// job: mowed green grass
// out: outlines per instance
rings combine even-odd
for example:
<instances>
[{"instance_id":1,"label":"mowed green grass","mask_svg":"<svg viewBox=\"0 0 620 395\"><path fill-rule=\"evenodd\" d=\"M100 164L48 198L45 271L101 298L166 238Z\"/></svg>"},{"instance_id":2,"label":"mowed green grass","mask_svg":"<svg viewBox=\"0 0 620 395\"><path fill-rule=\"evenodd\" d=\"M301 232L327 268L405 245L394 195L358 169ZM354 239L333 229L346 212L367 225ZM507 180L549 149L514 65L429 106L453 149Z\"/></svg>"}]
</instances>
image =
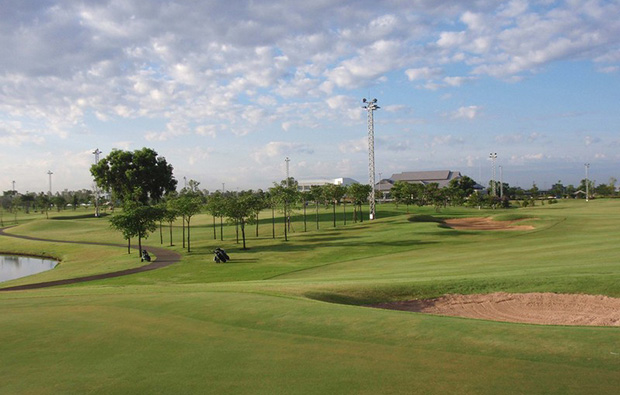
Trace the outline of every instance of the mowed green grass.
<instances>
[{"instance_id":1,"label":"mowed green grass","mask_svg":"<svg viewBox=\"0 0 620 395\"><path fill-rule=\"evenodd\" d=\"M234 239L234 226L225 227L224 241L213 240L212 218L204 214L192 220L192 252L175 266L116 279L41 290L0 293L0 364L0 393L416 393L616 393L620 382L620 328L523 325L372 309L360 304L454 293L552 291L620 296L620 226L620 201L562 202L556 205L504 211L413 208L408 216L404 207L380 206L378 221L343 225L341 216L333 229L330 210L321 209L320 231L315 230L313 211L308 211L307 233L298 214L289 242L284 242L280 222L276 239L271 238L271 212L262 213L258 239L248 228L248 251L241 251ZM65 240L122 241L101 219L73 218L64 219L31 221L9 230L14 233ZM0 238L0 250L49 251L66 257L68 272L93 270L92 248ZM494 216L504 219L529 218L520 223L534 225L536 230L507 232L457 231L440 226L439 217ZM121 248L100 247L115 265L133 265L138 258ZM217 245L226 248L234 260L226 264L214 264L209 253ZM175 249L182 251L179 223L173 233ZM158 232L146 243L160 245ZM36 282L43 274L16 281ZM164 245L170 244L164 228Z\"/></svg>"}]
</instances>

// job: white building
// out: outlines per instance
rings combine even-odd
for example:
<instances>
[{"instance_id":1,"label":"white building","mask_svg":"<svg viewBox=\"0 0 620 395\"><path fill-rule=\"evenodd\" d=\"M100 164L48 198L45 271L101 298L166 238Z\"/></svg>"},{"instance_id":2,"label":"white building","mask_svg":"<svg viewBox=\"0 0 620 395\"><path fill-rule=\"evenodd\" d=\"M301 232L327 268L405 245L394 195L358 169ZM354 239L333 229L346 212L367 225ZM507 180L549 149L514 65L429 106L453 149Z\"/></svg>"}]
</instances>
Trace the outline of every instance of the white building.
<instances>
[{"instance_id":1,"label":"white building","mask_svg":"<svg viewBox=\"0 0 620 395\"><path fill-rule=\"evenodd\" d=\"M346 186L357 183L359 182L355 180L350 178L342 177L340 178L330 179L326 179L304 180L298 181L298 190L302 192L309 191L312 186L321 186L329 184L339 185Z\"/></svg>"}]
</instances>

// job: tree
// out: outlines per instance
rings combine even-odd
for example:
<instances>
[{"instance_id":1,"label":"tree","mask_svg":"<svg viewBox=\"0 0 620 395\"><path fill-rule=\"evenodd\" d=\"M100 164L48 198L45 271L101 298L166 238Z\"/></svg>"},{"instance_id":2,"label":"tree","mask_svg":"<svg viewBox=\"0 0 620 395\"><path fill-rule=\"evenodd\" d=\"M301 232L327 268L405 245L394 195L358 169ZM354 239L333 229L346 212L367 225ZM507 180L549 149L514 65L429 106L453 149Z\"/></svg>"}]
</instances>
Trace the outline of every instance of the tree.
<instances>
[{"instance_id":1,"label":"tree","mask_svg":"<svg viewBox=\"0 0 620 395\"><path fill-rule=\"evenodd\" d=\"M46 218L49 218L49 210L51 202L50 198L49 197L46 193L40 192L36 197L35 203L38 208L39 208L41 212L46 214Z\"/></svg>"},{"instance_id":2,"label":"tree","mask_svg":"<svg viewBox=\"0 0 620 395\"><path fill-rule=\"evenodd\" d=\"M354 203L354 205L358 206L359 212L360 221L363 222L362 205L367 202L372 188L370 185L364 184L355 183L348 187L350 196Z\"/></svg>"},{"instance_id":3,"label":"tree","mask_svg":"<svg viewBox=\"0 0 620 395\"><path fill-rule=\"evenodd\" d=\"M243 191L235 195L231 195L227 197L225 207L225 215L231 220L239 224L241 230L243 245L242 250L247 249L246 244L245 225L254 221L258 212L262 209L263 205L261 197L257 194L250 191Z\"/></svg>"},{"instance_id":4,"label":"tree","mask_svg":"<svg viewBox=\"0 0 620 395\"><path fill-rule=\"evenodd\" d=\"M217 238L216 233L215 218L218 217L220 218L220 240L223 240L223 218L225 214L225 200L223 194L219 191L217 191L211 195L208 200L206 206L207 211L213 216L213 224L214 240Z\"/></svg>"},{"instance_id":5,"label":"tree","mask_svg":"<svg viewBox=\"0 0 620 395\"><path fill-rule=\"evenodd\" d=\"M310 188L310 197L315 203L315 212L316 228L318 231L320 226L319 223L319 203L322 198L323 194L323 189L321 186L317 185L312 185Z\"/></svg>"},{"instance_id":6,"label":"tree","mask_svg":"<svg viewBox=\"0 0 620 395\"><path fill-rule=\"evenodd\" d=\"M446 191L448 197L453 205L462 205L466 198L468 198L474 191L475 181L467 176L462 176L462 177L454 179L450 181Z\"/></svg>"},{"instance_id":7,"label":"tree","mask_svg":"<svg viewBox=\"0 0 620 395\"><path fill-rule=\"evenodd\" d=\"M336 227L336 206L339 201L343 198L346 191L341 185L331 184L327 184L323 186L323 194L326 201L330 201L333 207L333 226Z\"/></svg>"},{"instance_id":8,"label":"tree","mask_svg":"<svg viewBox=\"0 0 620 395\"><path fill-rule=\"evenodd\" d=\"M413 184L409 183L405 181L396 181L391 189L391 193L394 199L398 203L405 204L407 208L407 213L409 213L409 205L414 204L417 199L417 193L416 189Z\"/></svg>"},{"instance_id":9,"label":"tree","mask_svg":"<svg viewBox=\"0 0 620 395\"><path fill-rule=\"evenodd\" d=\"M288 187L286 184L286 180L283 180L280 184L274 183L273 187L268 190L275 204L281 204L284 217L284 231L285 241L288 241L288 232L290 229L290 213L289 204L297 200L297 183L290 185L290 180Z\"/></svg>"},{"instance_id":10,"label":"tree","mask_svg":"<svg viewBox=\"0 0 620 395\"><path fill-rule=\"evenodd\" d=\"M142 246L141 242L143 238L147 238L149 234L157 229L157 223L162 216L162 210L160 207L144 205L132 202L129 202L124 205L122 212L114 215L110 220L111 227L122 232L124 238L128 240L128 253L130 253L130 239L133 237L138 237L138 246L141 256Z\"/></svg>"},{"instance_id":11,"label":"tree","mask_svg":"<svg viewBox=\"0 0 620 395\"><path fill-rule=\"evenodd\" d=\"M96 164L92 165L90 170L98 186L106 190L111 191L115 198L123 202L128 201L138 202L142 204L147 204L151 201L159 201L165 193L175 191L177 183L172 174L173 168L166 162L165 158L159 156L154 150L147 148L131 152L113 149L111 153Z\"/></svg>"},{"instance_id":12,"label":"tree","mask_svg":"<svg viewBox=\"0 0 620 395\"><path fill-rule=\"evenodd\" d=\"M184 189L181 194L177 198L173 200L173 206L178 214L182 216L187 226L187 251L191 253L190 226L191 219L195 214L199 213L202 207L202 199L196 192L192 192Z\"/></svg>"}]
</instances>

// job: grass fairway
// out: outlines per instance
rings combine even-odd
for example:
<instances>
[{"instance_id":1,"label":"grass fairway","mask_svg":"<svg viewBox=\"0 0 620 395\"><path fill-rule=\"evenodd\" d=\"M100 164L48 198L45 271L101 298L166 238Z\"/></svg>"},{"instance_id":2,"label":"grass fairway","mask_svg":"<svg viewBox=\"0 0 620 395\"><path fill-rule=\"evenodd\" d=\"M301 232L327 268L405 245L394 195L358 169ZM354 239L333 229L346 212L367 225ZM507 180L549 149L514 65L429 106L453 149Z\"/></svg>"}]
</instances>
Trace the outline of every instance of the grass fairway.
<instances>
[{"instance_id":1,"label":"grass fairway","mask_svg":"<svg viewBox=\"0 0 620 395\"><path fill-rule=\"evenodd\" d=\"M379 205L379 221L344 224L341 211L334 229L329 208L320 211L318 232L313 211L308 213L305 233L300 211L295 219L290 241L284 242L280 223L272 239L271 212L263 213L257 238L252 227L247 230L249 251L239 250L233 226L224 226L223 241L213 239L212 217L201 215L192 220L192 249L178 264L150 272L64 287L0 293L0 393L321 393L489 393L615 394L620 386L620 328L525 325L371 309L359 305L392 300L433 297L448 293L526 292L539 291L598 294L620 297L620 200L566 201L556 205L501 211L414 208L409 216L401 206ZM117 267L140 264L124 248L79 246L1 238L0 251L45 252L63 259L65 269L4 283L0 287L44 281L101 270L101 264ZM107 226L105 220L60 214L65 220L42 219L20 222L10 233L65 240L123 242ZM521 223L535 225L535 230L507 232L459 231L441 227L440 218L491 216L502 219L528 218ZM223 246L234 260L226 264L214 264L209 253L215 246ZM174 226L172 250L182 251L181 228ZM160 246L158 232L146 243ZM163 230L164 246L169 244L167 228Z\"/></svg>"}]
</instances>

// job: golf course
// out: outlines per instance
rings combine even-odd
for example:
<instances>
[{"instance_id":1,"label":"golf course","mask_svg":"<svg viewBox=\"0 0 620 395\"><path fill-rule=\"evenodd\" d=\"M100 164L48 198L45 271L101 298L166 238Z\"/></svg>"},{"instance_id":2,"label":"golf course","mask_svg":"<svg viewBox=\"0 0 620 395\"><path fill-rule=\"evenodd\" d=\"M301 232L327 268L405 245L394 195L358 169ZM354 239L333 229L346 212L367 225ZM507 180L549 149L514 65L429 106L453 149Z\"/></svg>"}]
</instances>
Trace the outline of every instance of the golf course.
<instances>
[{"instance_id":1,"label":"golf course","mask_svg":"<svg viewBox=\"0 0 620 395\"><path fill-rule=\"evenodd\" d=\"M180 218L170 229L166 223L141 243L160 266L145 271L136 248L128 254L127 241L108 223L113 214L96 218L87 210L12 215L5 214L0 254L53 257L61 263L51 271L0 283L0 394L125 393L374 394L616 394L620 385L620 321L608 325L540 324L423 313L375 307L452 295L523 294L592 295L616 301L620 296L620 199L570 200L524 208L497 209L409 207L378 203L376 221L354 222L351 213L339 207L334 228L331 206L309 211L305 223L300 207L293 212L291 230L285 242L282 213L276 213L274 228L271 210L261 212L259 224L246 226L247 249L237 242L235 224L225 224L220 235L220 222L205 212L194 216L191 223L191 253L185 248ZM90 277L91 281L68 281L60 285L21 290L14 287ZM212 250L222 246L232 258L228 263L214 263ZM487 227L458 227L459 221L486 223ZM129 273L108 278L106 274L136 269ZM557 314L551 302L548 315Z\"/></svg>"}]
</instances>

